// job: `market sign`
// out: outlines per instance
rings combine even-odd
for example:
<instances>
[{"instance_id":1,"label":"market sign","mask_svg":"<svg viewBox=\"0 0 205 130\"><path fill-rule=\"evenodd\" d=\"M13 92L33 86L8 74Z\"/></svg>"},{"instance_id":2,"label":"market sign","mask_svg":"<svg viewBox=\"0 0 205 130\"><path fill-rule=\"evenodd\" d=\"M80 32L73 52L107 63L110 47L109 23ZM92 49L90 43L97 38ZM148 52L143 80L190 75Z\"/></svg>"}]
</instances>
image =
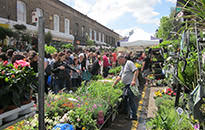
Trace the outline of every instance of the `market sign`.
<instances>
[{"instance_id":1,"label":"market sign","mask_svg":"<svg viewBox=\"0 0 205 130\"><path fill-rule=\"evenodd\" d=\"M181 7L176 7L176 13L180 12L181 11Z\"/></svg>"}]
</instances>

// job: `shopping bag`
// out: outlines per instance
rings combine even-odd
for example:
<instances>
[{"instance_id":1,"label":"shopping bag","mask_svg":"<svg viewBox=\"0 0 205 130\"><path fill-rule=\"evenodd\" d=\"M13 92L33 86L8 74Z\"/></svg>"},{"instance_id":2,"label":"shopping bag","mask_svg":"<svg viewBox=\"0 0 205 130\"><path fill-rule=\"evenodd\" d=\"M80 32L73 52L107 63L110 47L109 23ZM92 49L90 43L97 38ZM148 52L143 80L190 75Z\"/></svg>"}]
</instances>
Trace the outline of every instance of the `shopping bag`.
<instances>
[{"instance_id":1,"label":"shopping bag","mask_svg":"<svg viewBox=\"0 0 205 130\"><path fill-rule=\"evenodd\" d=\"M51 130L74 130L74 127L72 125L65 123L67 124L58 124Z\"/></svg>"},{"instance_id":2,"label":"shopping bag","mask_svg":"<svg viewBox=\"0 0 205 130\"><path fill-rule=\"evenodd\" d=\"M131 86L132 85L129 86L131 90L135 96L139 96L140 94L139 90L137 85Z\"/></svg>"},{"instance_id":3,"label":"shopping bag","mask_svg":"<svg viewBox=\"0 0 205 130\"><path fill-rule=\"evenodd\" d=\"M90 72L86 71L83 71L82 74L82 79L86 81L89 81L90 80L92 76Z\"/></svg>"}]
</instances>

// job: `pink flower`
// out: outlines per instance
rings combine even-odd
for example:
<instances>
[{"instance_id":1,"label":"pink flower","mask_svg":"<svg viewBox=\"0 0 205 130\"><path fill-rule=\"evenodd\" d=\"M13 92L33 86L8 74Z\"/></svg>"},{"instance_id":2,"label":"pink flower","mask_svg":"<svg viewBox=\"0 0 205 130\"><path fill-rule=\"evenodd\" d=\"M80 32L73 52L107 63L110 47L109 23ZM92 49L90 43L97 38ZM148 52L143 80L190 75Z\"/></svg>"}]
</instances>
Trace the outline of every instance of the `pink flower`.
<instances>
[{"instance_id":1,"label":"pink flower","mask_svg":"<svg viewBox=\"0 0 205 130\"><path fill-rule=\"evenodd\" d=\"M80 118L77 118L77 121L80 122Z\"/></svg>"},{"instance_id":2,"label":"pink flower","mask_svg":"<svg viewBox=\"0 0 205 130\"><path fill-rule=\"evenodd\" d=\"M3 66L6 66L8 62L9 61L4 61L3 64Z\"/></svg>"},{"instance_id":3,"label":"pink flower","mask_svg":"<svg viewBox=\"0 0 205 130\"><path fill-rule=\"evenodd\" d=\"M168 93L168 95L171 95L171 93Z\"/></svg>"},{"instance_id":4,"label":"pink flower","mask_svg":"<svg viewBox=\"0 0 205 130\"><path fill-rule=\"evenodd\" d=\"M16 60L16 63L15 61L14 65L17 69L19 65L22 67L29 66L31 65L27 62L23 60Z\"/></svg>"},{"instance_id":5,"label":"pink flower","mask_svg":"<svg viewBox=\"0 0 205 130\"><path fill-rule=\"evenodd\" d=\"M94 103L93 108L95 108L96 110L97 106L96 103L95 105Z\"/></svg>"},{"instance_id":6,"label":"pink flower","mask_svg":"<svg viewBox=\"0 0 205 130\"><path fill-rule=\"evenodd\" d=\"M174 96L176 96L176 93L173 93Z\"/></svg>"}]
</instances>

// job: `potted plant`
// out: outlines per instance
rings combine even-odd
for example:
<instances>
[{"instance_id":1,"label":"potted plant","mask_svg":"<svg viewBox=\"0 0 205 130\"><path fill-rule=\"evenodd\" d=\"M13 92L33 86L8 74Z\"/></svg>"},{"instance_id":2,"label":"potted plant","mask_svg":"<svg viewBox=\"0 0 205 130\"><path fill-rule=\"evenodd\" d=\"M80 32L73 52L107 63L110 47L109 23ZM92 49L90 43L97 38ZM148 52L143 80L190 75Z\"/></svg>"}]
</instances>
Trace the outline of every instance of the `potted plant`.
<instances>
[{"instance_id":1,"label":"potted plant","mask_svg":"<svg viewBox=\"0 0 205 130\"><path fill-rule=\"evenodd\" d=\"M30 87L34 78L35 78L35 74L29 63L25 61L21 60L17 61L13 64L4 64L6 63L0 64L0 72L1 70L0 77L0 84L1 82L0 91L0 107L8 111L16 107L18 107L25 103L23 102L31 100L30 99L31 89ZM11 108L7 106L12 106Z\"/></svg>"}]
</instances>

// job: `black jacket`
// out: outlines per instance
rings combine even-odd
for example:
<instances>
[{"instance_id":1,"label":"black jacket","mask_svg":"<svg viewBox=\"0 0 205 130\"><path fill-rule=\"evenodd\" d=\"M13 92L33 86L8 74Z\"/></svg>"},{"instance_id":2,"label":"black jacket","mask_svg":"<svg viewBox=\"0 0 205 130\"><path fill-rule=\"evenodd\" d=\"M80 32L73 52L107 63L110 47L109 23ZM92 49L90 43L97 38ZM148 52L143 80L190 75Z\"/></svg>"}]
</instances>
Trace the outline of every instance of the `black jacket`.
<instances>
[{"instance_id":1,"label":"black jacket","mask_svg":"<svg viewBox=\"0 0 205 130\"><path fill-rule=\"evenodd\" d=\"M53 64L52 70L52 74L53 73L55 78L58 79L66 79L70 78L70 71L72 70L76 72L76 71L78 71L69 65L65 63L67 62L57 61ZM64 66L66 68L64 70L58 69L60 68L57 68L61 66Z\"/></svg>"}]
</instances>

